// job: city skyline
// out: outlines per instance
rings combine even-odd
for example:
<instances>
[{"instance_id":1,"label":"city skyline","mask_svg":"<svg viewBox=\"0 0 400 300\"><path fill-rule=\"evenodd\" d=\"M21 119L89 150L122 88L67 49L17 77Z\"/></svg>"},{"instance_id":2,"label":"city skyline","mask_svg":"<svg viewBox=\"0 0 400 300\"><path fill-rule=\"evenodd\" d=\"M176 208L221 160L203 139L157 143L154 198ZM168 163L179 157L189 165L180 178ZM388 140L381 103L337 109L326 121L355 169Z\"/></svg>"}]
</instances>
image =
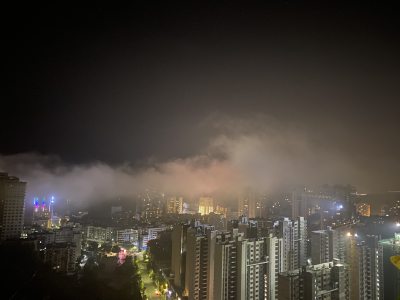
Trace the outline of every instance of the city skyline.
<instances>
[{"instance_id":1,"label":"city skyline","mask_svg":"<svg viewBox=\"0 0 400 300\"><path fill-rule=\"evenodd\" d=\"M0 251L14 250L11 257L18 256L18 251L29 253L24 263L7 264L5 274L15 274L28 264L32 269L23 270L28 279L7 287L5 294L26 295L34 288L37 294L58 297L54 289L40 286L43 276L51 276L53 280L64 279L63 285L72 287L66 295L81 295L102 289L107 292L100 299L124 298L147 299L271 299L292 300L301 298L312 299L321 296L339 300L362 299L366 296L375 299L398 295L399 260L400 200L397 195L390 201L371 209L371 205L365 203L368 195L357 193L353 186L325 185L318 190L303 189L290 193L280 193L273 203L266 203L264 196L248 190L238 200L237 210L230 204L226 207L212 197L201 197L188 207L183 197L171 197L152 189L140 195L134 209L115 201L103 203L109 212L101 214L92 209L81 211L56 205L59 199L53 196L40 198L35 197L30 210L24 204L26 182L6 173L1 173L0 200ZM130 285L115 285L116 281L122 280L126 283L129 278ZM38 279L33 279L39 273Z\"/></svg>"},{"instance_id":2,"label":"city skyline","mask_svg":"<svg viewBox=\"0 0 400 300\"><path fill-rule=\"evenodd\" d=\"M182 3L171 1L132 1L125 5L113 3L75 4L69 2L37 3L8 3L3 6L5 26L3 63L6 77L1 106L0 149L0 246L2 297L9 299L232 300L366 300L400 299L400 72L400 4L394 1L308 1L274 0L256 3L241 1L193 1Z\"/></svg>"}]
</instances>

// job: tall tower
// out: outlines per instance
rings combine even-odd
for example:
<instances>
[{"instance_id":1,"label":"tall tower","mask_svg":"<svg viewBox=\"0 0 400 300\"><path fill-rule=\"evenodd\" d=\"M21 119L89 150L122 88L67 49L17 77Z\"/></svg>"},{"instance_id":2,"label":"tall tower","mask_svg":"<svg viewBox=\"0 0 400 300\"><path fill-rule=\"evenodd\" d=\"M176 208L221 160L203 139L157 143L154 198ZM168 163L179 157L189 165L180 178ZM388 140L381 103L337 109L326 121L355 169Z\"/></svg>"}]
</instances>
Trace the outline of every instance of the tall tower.
<instances>
[{"instance_id":1,"label":"tall tower","mask_svg":"<svg viewBox=\"0 0 400 300\"><path fill-rule=\"evenodd\" d=\"M240 261L238 257L238 241L242 240L244 234L240 233L235 228L232 232L233 233L225 232L217 234L216 240L214 262L214 293L212 299L218 300L231 299L237 299L239 283L238 283L241 277L238 268L240 268Z\"/></svg>"},{"instance_id":2,"label":"tall tower","mask_svg":"<svg viewBox=\"0 0 400 300\"><path fill-rule=\"evenodd\" d=\"M185 286L184 295L188 296L188 300L204 300L213 299L214 277L214 258L215 246L216 232L212 226L201 225L187 230L187 248L186 261Z\"/></svg>"},{"instance_id":3,"label":"tall tower","mask_svg":"<svg viewBox=\"0 0 400 300\"><path fill-rule=\"evenodd\" d=\"M43 228L47 228L49 223L51 220L50 211L50 207L46 205L46 203L44 197L40 206L39 202L39 198L35 196L34 201L33 222L33 225L37 225L43 227Z\"/></svg>"},{"instance_id":4,"label":"tall tower","mask_svg":"<svg viewBox=\"0 0 400 300\"><path fill-rule=\"evenodd\" d=\"M367 235L363 240L355 234L354 235L348 232L346 236L345 247L345 261L348 262L350 273L350 290L351 294L350 299L369 299L384 300L383 254L382 243L378 243L380 237L372 235Z\"/></svg>"},{"instance_id":5,"label":"tall tower","mask_svg":"<svg viewBox=\"0 0 400 300\"><path fill-rule=\"evenodd\" d=\"M267 255L265 246L266 242L264 239L247 239L239 242L238 253L239 262L238 265L239 276L238 293L238 299L250 299L259 300L267 298L267 292L266 288L267 280Z\"/></svg>"},{"instance_id":6,"label":"tall tower","mask_svg":"<svg viewBox=\"0 0 400 300\"><path fill-rule=\"evenodd\" d=\"M310 239L311 239L311 254L312 264L318 264L330 262L335 258L339 258L339 235L341 233L329 227L325 230L312 231Z\"/></svg>"},{"instance_id":7,"label":"tall tower","mask_svg":"<svg viewBox=\"0 0 400 300\"><path fill-rule=\"evenodd\" d=\"M239 216L244 215L242 216L246 216L249 218L254 218L258 216L257 213L258 210L261 210L261 202L257 200L257 196L254 192L249 189L248 189L243 196L240 197L238 201L238 208Z\"/></svg>"},{"instance_id":8,"label":"tall tower","mask_svg":"<svg viewBox=\"0 0 400 300\"><path fill-rule=\"evenodd\" d=\"M292 219L296 218L300 216L303 217L307 217L314 213L318 212L320 208L321 202L332 200L332 196L321 193L317 193L305 189L301 191L294 191L292 194L292 201L291 199L292 207Z\"/></svg>"},{"instance_id":9,"label":"tall tower","mask_svg":"<svg viewBox=\"0 0 400 300\"><path fill-rule=\"evenodd\" d=\"M359 247L358 242L359 244L358 238L356 234L352 235L351 231L348 231L343 240L345 256L344 257L344 262L349 265L350 279L350 299L360 299L360 278L361 272L360 265L360 254Z\"/></svg>"},{"instance_id":10,"label":"tall tower","mask_svg":"<svg viewBox=\"0 0 400 300\"><path fill-rule=\"evenodd\" d=\"M145 189L147 190L141 195L140 194L141 200L141 217L147 222L149 222L160 217L162 213L164 200L165 195L149 189Z\"/></svg>"},{"instance_id":11,"label":"tall tower","mask_svg":"<svg viewBox=\"0 0 400 300\"><path fill-rule=\"evenodd\" d=\"M396 299L400 294L400 272L391 262L390 256L391 257L396 255L400 255L400 234L396 233L395 234L394 238L381 240L379 243L382 245L383 251L383 262L384 264L383 269L384 275L383 273L384 279L384 294L385 298L390 299Z\"/></svg>"},{"instance_id":12,"label":"tall tower","mask_svg":"<svg viewBox=\"0 0 400 300\"><path fill-rule=\"evenodd\" d=\"M183 197L169 197L167 201L167 213L177 214L181 214L183 211Z\"/></svg>"},{"instance_id":13,"label":"tall tower","mask_svg":"<svg viewBox=\"0 0 400 300\"><path fill-rule=\"evenodd\" d=\"M185 224L178 224L174 226L172 233L172 251L171 266L171 270L174 275L174 285L179 288L183 290L184 284L185 275L186 257L186 248L187 232L189 225Z\"/></svg>"},{"instance_id":14,"label":"tall tower","mask_svg":"<svg viewBox=\"0 0 400 300\"><path fill-rule=\"evenodd\" d=\"M198 212L202 215L208 215L208 214L213 212L214 210L214 199L211 197L200 197L199 200Z\"/></svg>"},{"instance_id":15,"label":"tall tower","mask_svg":"<svg viewBox=\"0 0 400 300\"><path fill-rule=\"evenodd\" d=\"M266 274L266 295L265 299L272 300L279 299L278 290L278 281L279 267L279 263L282 258L282 254L279 250L282 239L275 237L270 233L269 236L265 238L266 246L266 252L268 260Z\"/></svg>"},{"instance_id":16,"label":"tall tower","mask_svg":"<svg viewBox=\"0 0 400 300\"><path fill-rule=\"evenodd\" d=\"M19 238L23 230L24 216L24 205L26 186L26 182L22 182L16 177L10 176L6 173L0 173L0 239L4 240L8 239Z\"/></svg>"},{"instance_id":17,"label":"tall tower","mask_svg":"<svg viewBox=\"0 0 400 300\"><path fill-rule=\"evenodd\" d=\"M365 299L373 299L380 300L384 299L383 290L383 253L382 244L378 244L378 236L371 235L366 237L365 241L360 244L358 249L359 263L359 275L360 273L359 282L360 298Z\"/></svg>"},{"instance_id":18,"label":"tall tower","mask_svg":"<svg viewBox=\"0 0 400 300\"><path fill-rule=\"evenodd\" d=\"M275 227L277 227L278 237L282 239L281 247L282 257L279 268L279 272L283 272L296 269L302 266L306 265L306 257L307 249L306 245L307 235L307 221L303 217L299 217L293 220L286 218L275 223Z\"/></svg>"}]
</instances>

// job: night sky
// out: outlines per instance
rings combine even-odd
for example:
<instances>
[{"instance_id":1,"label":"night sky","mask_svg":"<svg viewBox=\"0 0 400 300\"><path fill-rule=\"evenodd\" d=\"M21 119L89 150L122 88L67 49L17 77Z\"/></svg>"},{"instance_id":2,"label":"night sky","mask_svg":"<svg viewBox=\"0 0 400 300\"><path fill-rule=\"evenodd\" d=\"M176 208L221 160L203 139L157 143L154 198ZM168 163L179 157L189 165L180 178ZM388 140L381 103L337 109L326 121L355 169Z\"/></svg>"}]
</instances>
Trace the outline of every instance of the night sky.
<instances>
[{"instance_id":1,"label":"night sky","mask_svg":"<svg viewBox=\"0 0 400 300\"><path fill-rule=\"evenodd\" d=\"M267 120L273 120L274 126L301 132L319 149L328 150L347 161L352 159L379 180L390 181L389 185L379 182L377 188L396 188L396 182L400 183L400 98L400 9L392 2L377 1L372 4L362 1L320 1L304 3L300 1L270 1L262 6L248 3L233 4L229 1L208 4L204 1L190 1L190 5L179 5L171 1L139 1L126 7L97 4L89 7L74 6L68 2L51 6L14 7L2 13L9 15L10 38L5 46L12 54L3 58L8 69L7 87L1 106L0 153L5 156L23 153L58 156L65 164L85 164L98 161L108 164L135 163L152 158L161 161L192 157L207 150L210 139L234 132L220 128L220 120L238 123L258 120L257 131L269 127Z\"/></svg>"}]
</instances>

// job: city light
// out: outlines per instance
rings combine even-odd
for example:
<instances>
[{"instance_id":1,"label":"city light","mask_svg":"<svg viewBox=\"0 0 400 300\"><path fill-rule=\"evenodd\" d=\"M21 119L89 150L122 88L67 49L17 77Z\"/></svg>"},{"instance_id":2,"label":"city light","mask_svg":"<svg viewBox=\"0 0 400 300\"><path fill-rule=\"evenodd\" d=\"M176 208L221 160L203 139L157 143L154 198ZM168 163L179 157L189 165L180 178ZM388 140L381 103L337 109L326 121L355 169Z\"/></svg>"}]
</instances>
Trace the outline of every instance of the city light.
<instances>
[{"instance_id":1,"label":"city light","mask_svg":"<svg viewBox=\"0 0 400 300\"><path fill-rule=\"evenodd\" d=\"M6 9L7 29L15 39L3 46L13 54L5 56L7 87L3 93L0 159L0 252L3 257L2 299L113 298L148 299L259 299L310 300L316 298L343 300L363 298L400 300L400 184L399 91L400 41L395 38L400 31L397 5L381 2L354 4L350 1L330 1L328 7L295 1L264 1L261 5L229 1L209 4L142 1L127 6L97 3L95 8L56 1L51 6L27 5L14 1L17 9Z\"/></svg>"}]
</instances>

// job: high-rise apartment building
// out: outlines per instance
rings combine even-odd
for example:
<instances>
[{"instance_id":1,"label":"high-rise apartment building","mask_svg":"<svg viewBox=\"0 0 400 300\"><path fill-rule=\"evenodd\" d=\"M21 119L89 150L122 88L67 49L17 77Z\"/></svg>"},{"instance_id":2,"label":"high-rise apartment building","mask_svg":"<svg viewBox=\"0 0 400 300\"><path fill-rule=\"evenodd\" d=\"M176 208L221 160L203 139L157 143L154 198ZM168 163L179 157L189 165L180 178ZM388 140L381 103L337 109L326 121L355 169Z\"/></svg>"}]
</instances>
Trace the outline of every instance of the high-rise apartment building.
<instances>
[{"instance_id":1,"label":"high-rise apartment building","mask_svg":"<svg viewBox=\"0 0 400 300\"><path fill-rule=\"evenodd\" d=\"M331 186L325 185L312 190L307 188L297 189L293 191L291 197L292 217L293 218L300 216L307 217L312 214L319 213L323 214L326 211L336 210L340 215L349 217L354 214L354 204L357 194L355 188L349 185L345 186L337 185Z\"/></svg>"},{"instance_id":2,"label":"high-rise apartment building","mask_svg":"<svg viewBox=\"0 0 400 300\"><path fill-rule=\"evenodd\" d=\"M357 196L357 192L355 187L350 185L324 185L319 188L319 192L327 196L330 196L337 206L336 207L342 216L350 217L356 215L355 210L355 206L354 206Z\"/></svg>"},{"instance_id":3,"label":"high-rise apartment building","mask_svg":"<svg viewBox=\"0 0 400 300\"><path fill-rule=\"evenodd\" d=\"M233 228L229 231L220 232L215 230L213 226L203 225L197 223L189 225L175 225L172 235L172 271L174 275L174 285L178 288L185 286L183 295L191 299L202 299L206 300L216 299L220 300L231 299L277 299L277 286L280 256L280 240L272 235L262 238L245 238L245 234L237 228ZM183 284L182 271L184 265L185 279Z\"/></svg>"},{"instance_id":4,"label":"high-rise apartment building","mask_svg":"<svg viewBox=\"0 0 400 300\"><path fill-rule=\"evenodd\" d=\"M307 217L313 214L318 212L323 204L332 201L332 196L326 194L315 192L308 190L302 190L300 191L294 191L292 194L291 204L292 206L292 218L303 217Z\"/></svg>"},{"instance_id":5,"label":"high-rise apartment building","mask_svg":"<svg viewBox=\"0 0 400 300\"><path fill-rule=\"evenodd\" d=\"M26 182L22 182L16 177L10 176L6 173L0 173L0 240L19 238L23 229L24 217Z\"/></svg>"},{"instance_id":6,"label":"high-rise apartment building","mask_svg":"<svg viewBox=\"0 0 400 300\"><path fill-rule=\"evenodd\" d=\"M176 214L181 214L183 211L183 197L170 197L167 201L167 213Z\"/></svg>"},{"instance_id":7,"label":"high-rise apartment building","mask_svg":"<svg viewBox=\"0 0 400 300\"><path fill-rule=\"evenodd\" d=\"M328 262L333 260L334 254L333 240L334 238L334 231L330 230L321 230L317 231L312 231L310 235L311 245L311 260L313 264L319 264Z\"/></svg>"},{"instance_id":8,"label":"high-rise apartment building","mask_svg":"<svg viewBox=\"0 0 400 300\"><path fill-rule=\"evenodd\" d=\"M282 259L281 259L279 267L279 272L283 272L291 270L294 270L306 265L307 253L307 221L302 217L298 217L297 219L291 220L287 218L277 221L274 225L277 230L277 236L282 239L281 246Z\"/></svg>"},{"instance_id":9,"label":"high-rise apartment building","mask_svg":"<svg viewBox=\"0 0 400 300\"><path fill-rule=\"evenodd\" d=\"M370 217L371 215L371 205L367 203L361 202L360 203L356 203L356 209L357 213L361 216Z\"/></svg>"},{"instance_id":10,"label":"high-rise apartment building","mask_svg":"<svg viewBox=\"0 0 400 300\"><path fill-rule=\"evenodd\" d=\"M215 242L215 254L213 259L214 263L214 288L213 299L219 300L230 299L236 299L239 294L238 288L239 290L240 266L239 247L238 241L242 241L244 235L240 233L235 228L232 232L218 233Z\"/></svg>"},{"instance_id":11,"label":"high-rise apartment building","mask_svg":"<svg viewBox=\"0 0 400 300\"><path fill-rule=\"evenodd\" d=\"M214 257L216 233L217 233L212 226L201 225L196 227L192 227L188 229L187 234L185 284L184 295L188 296L188 300L204 300L213 299L214 287Z\"/></svg>"},{"instance_id":12,"label":"high-rise apartment building","mask_svg":"<svg viewBox=\"0 0 400 300\"><path fill-rule=\"evenodd\" d=\"M378 242L382 246L383 254L383 277L384 295L386 299L397 299L400 295L400 272L391 262L391 257L394 256L400 255L400 234L396 233L394 237L395 238L385 239Z\"/></svg>"},{"instance_id":13,"label":"high-rise apartment building","mask_svg":"<svg viewBox=\"0 0 400 300\"><path fill-rule=\"evenodd\" d=\"M98 227L90 225L88 225L84 227L83 232L83 237L85 242L96 242L100 244L106 243L107 242L111 242L113 237L113 229L110 227Z\"/></svg>"},{"instance_id":14,"label":"high-rise apartment building","mask_svg":"<svg viewBox=\"0 0 400 300\"><path fill-rule=\"evenodd\" d=\"M278 290L278 282L279 268L279 264L282 259L282 252L280 251L282 242L282 239L276 237L269 233L269 236L265 238L266 246L266 252L268 260L267 269L266 276L267 274L266 281L266 300L272 300L279 299Z\"/></svg>"},{"instance_id":15,"label":"high-rise apartment building","mask_svg":"<svg viewBox=\"0 0 400 300\"><path fill-rule=\"evenodd\" d=\"M38 238L40 246L40 255L44 262L49 263L52 268L57 272L72 273L76 272L76 264L78 259L81 255L81 244L82 230L79 224L69 224L61 228L38 234L37 238Z\"/></svg>"},{"instance_id":16,"label":"high-rise apartment building","mask_svg":"<svg viewBox=\"0 0 400 300\"><path fill-rule=\"evenodd\" d=\"M202 215L207 215L212 212L214 211L214 199L211 197L200 197L199 202L198 209L198 213L200 213Z\"/></svg>"},{"instance_id":17,"label":"high-rise apartment building","mask_svg":"<svg viewBox=\"0 0 400 300\"><path fill-rule=\"evenodd\" d=\"M279 300L296 300L300 299L307 300L321 299L338 300L350 300L349 271L347 265L334 262L305 266L301 268L279 274Z\"/></svg>"},{"instance_id":18,"label":"high-rise apartment building","mask_svg":"<svg viewBox=\"0 0 400 300\"><path fill-rule=\"evenodd\" d=\"M370 235L365 238L358 246L359 275L359 295L360 299L370 299L381 300L385 299L384 297L383 280L383 251L382 244L378 243L379 239L378 236Z\"/></svg>"},{"instance_id":19,"label":"high-rise apartment building","mask_svg":"<svg viewBox=\"0 0 400 300\"><path fill-rule=\"evenodd\" d=\"M141 217L142 217L144 221L149 222L152 220L159 218L162 214L164 206L164 197L165 195L152 190L146 190L141 196L140 194L141 204Z\"/></svg>"},{"instance_id":20,"label":"high-rise apartment building","mask_svg":"<svg viewBox=\"0 0 400 300\"><path fill-rule=\"evenodd\" d=\"M245 216L249 218L255 218L260 216L261 204L260 200L255 192L248 189L238 200L238 208L239 216Z\"/></svg>"},{"instance_id":21,"label":"high-rise apartment building","mask_svg":"<svg viewBox=\"0 0 400 300\"><path fill-rule=\"evenodd\" d=\"M224 216L226 218L229 211L228 208L220 205L216 205L214 211L214 213L220 214Z\"/></svg>"},{"instance_id":22,"label":"high-rise apartment building","mask_svg":"<svg viewBox=\"0 0 400 300\"><path fill-rule=\"evenodd\" d=\"M345 262L348 264L350 273L350 299L360 299L360 290L359 285L360 275L360 271L359 252L357 236L353 235L350 231L346 234L345 247Z\"/></svg>"},{"instance_id":23,"label":"high-rise apartment building","mask_svg":"<svg viewBox=\"0 0 400 300\"><path fill-rule=\"evenodd\" d=\"M384 297L384 260L383 249L384 245L390 247L390 240L384 240L383 242L379 242L379 237L374 235L368 235L364 237L360 237L355 233L348 231L343 240L345 253L344 260L349 265L350 279L350 290L351 294L350 299L374 299L378 300L387 299L391 299L391 297L388 298ZM386 265L390 268L388 259Z\"/></svg>"},{"instance_id":24,"label":"high-rise apartment building","mask_svg":"<svg viewBox=\"0 0 400 300\"><path fill-rule=\"evenodd\" d=\"M134 246L139 247L139 230L130 228L126 229L124 229L116 230L116 241L119 245L130 246Z\"/></svg>"},{"instance_id":25,"label":"high-rise apartment building","mask_svg":"<svg viewBox=\"0 0 400 300\"><path fill-rule=\"evenodd\" d=\"M171 267L171 271L174 277L173 281L176 288L180 289L180 290L184 288L185 284L185 278L186 256L187 235L187 231L190 225L186 224L178 224L173 227L172 236L172 248Z\"/></svg>"},{"instance_id":26,"label":"high-rise apartment building","mask_svg":"<svg viewBox=\"0 0 400 300\"><path fill-rule=\"evenodd\" d=\"M334 259L338 259L342 263L347 263L345 256L345 242L347 233L343 230L339 229L335 230L329 227L325 230L312 231L310 234L311 246L311 258L312 264L319 264L333 261Z\"/></svg>"},{"instance_id":27,"label":"high-rise apartment building","mask_svg":"<svg viewBox=\"0 0 400 300\"><path fill-rule=\"evenodd\" d=\"M238 253L239 261L238 266L240 282L238 289L238 299L250 299L259 300L267 298L267 291L266 287L267 283L267 267L268 259L266 251L266 241L263 239L247 239L239 242Z\"/></svg>"},{"instance_id":28,"label":"high-rise apartment building","mask_svg":"<svg viewBox=\"0 0 400 300\"><path fill-rule=\"evenodd\" d=\"M161 233L167 230L167 227L163 226L159 227L145 228L143 228L140 231L140 236L139 245L142 250L146 250L148 242L151 240L157 239Z\"/></svg>"},{"instance_id":29,"label":"high-rise apartment building","mask_svg":"<svg viewBox=\"0 0 400 300\"><path fill-rule=\"evenodd\" d=\"M79 257L77 249L75 245L66 243L56 243L47 245L45 250L41 252L42 261L49 264L53 271L62 273L73 274L76 270L77 258Z\"/></svg>"},{"instance_id":30,"label":"high-rise apartment building","mask_svg":"<svg viewBox=\"0 0 400 300\"><path fill-rule=\"evenodd\" d=\"M227 222L225 217L223 216L225 215L215 213L211 213L206 216L203 217L207 220L207 224L214 226L216 230L218 230L223 231L227 229Z\"/></svg>"}]
</instances>

